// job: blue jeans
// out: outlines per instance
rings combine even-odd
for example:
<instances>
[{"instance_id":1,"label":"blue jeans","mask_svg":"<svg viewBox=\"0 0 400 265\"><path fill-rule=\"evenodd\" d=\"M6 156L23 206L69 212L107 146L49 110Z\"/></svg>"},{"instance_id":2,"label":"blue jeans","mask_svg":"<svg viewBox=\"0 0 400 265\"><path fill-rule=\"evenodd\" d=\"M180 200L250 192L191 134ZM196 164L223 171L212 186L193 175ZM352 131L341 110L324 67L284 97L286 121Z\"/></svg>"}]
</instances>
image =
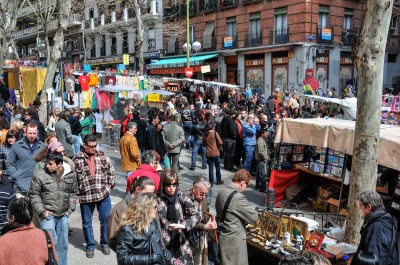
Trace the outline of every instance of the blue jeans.
<instances>
[{"instance_id":1,"label":"blue jeans","mask_svg":"<svg viewBox=\"0 0 400 265\"><path fill-rule=\"evenodd\" d=\"M200 140L196 140L194 143L192 154L191 167L194 168L195 168L196 164L196 158L200 148L202 149L202 166L205 167L206 167L206 147L203 147L202 144L202 139L198 139Z\"/></svg>"},{"instance_id":2,"label":"blue jeans","mask_svg":"<svg viewBox=\"0 0 400 265\"><path fill-rule=\"evenodd\" d=\"M96 207L99 213L100 227L100 244L102 248L107 247L107 229L108 217L110 213L111 207L111 202L109 195L102 200L98 202L92 203L80 203L81 210L81 214L83 230L85 239L87 244L86 247L87 250L95 250L95 243L93 231L92 220L94 210Z\"/></svg>"},{"instance_id":3,"label":"blue jeans","mask_svg":"<svg viewBox=\"0 0 400 265\"><path fill-rule=\"evenodd\" d=\"M186 142L186 146L188 149L190 145L191 146L193 147L193 141L191 139L191 135L190 135L193 125L193 123L191 122L183 122L183 128Z\"/></svg>"},{"instance_id":4,"label":"blue jeans","mask_svg":"<svg viewBox=\"0 0 400 265\"><path fill-rule=\"evenodd\" d=\"M50 214L47 219L42 219L40 223L40 227L51 232L56 250L58 258L58 265L66 265L68 261L68 244L69 246L68 237L68 216L65 215L57 217Z\"/></svg>"},{"instance_id":5,"label":"blue jeans","mask_svg":"<svg viewBox=\"0 0 400 265\"><path fill-rule=\"evenodd\" d=\"M82 146L83 144L81 137L78 135L72 135L73 144L74 148L74 151L75 155L79 153L81 148L81 144Z\"/></svg>"},{"instance_id":6,"label":"blue jeans","mask_svg":"<svg viewBox=\"0 0 400 265\"><path fill-rule=\"evenodd\" d=\"M221 181L220 163L220 157L218 156L214 157L207 157L207 162L209 170L209 180L211 184L214 184L214 175L213 170L215 164L216 172L217 183L220 183L222 180Z\"/></svg>"},{"instance_id":7,"label":"blue jeans","mask_svg":"<svg viewBox=\"0 0 400 265\"><path fill-rule=\"evenodd\" d=\"M255 145L244 145L245 155L245 160L243 166L243 168L247 170L251 173L250 169L254 156L255 149Z\"/></svg>"}]
</instances>

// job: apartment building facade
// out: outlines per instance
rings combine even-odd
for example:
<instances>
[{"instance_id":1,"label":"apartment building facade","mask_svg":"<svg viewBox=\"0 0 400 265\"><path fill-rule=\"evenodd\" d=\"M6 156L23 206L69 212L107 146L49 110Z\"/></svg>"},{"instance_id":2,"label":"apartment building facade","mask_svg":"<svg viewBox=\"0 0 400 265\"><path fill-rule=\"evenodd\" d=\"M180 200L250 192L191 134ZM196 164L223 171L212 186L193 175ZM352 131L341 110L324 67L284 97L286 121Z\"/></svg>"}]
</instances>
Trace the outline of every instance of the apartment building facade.
<instances>
[{"instance_id":1,"label":"apartment building facade","mask_svg":"<svg viewBox=\"0 0 400 265\"><path fill-rule=\"evenodd\" d=\"M312 70L313 75L319 82L322 90L332 87L340 90L348 84L354 85L356 74L352 58L352 46L356 41L366 7L363 1L353 0L332 1L326 0L272 0L268 1L256 0L190 0L190 42L199 41L202 45L202 52L190 56L201 56L205 54L211 54L214 58L200 63L209 65L219 81L238 84L242 86L250 85L262 87L268 96L274 88L302 91L306 72ZM394 8L386 55L386 61L395 62L390 64L385 63L385 84L392 85L392 76L400 75L398 68L399 64L396 59L399 52L397 12ZM164 9L164 20L184 19L186 6L172 1L166 1ZM176 38L172 36L164 40L166 54L173 58L179 54L183 54L182 44L186 42L185 38ZM196 72L195 77L208 79L207 74L202 74L198 68L194 68ZM155 72L173 72L173 70L149 70ZM175 41L175 49L171 42ZM165 68L172 67L166 64Z\"/></svg>"}]
</instances>

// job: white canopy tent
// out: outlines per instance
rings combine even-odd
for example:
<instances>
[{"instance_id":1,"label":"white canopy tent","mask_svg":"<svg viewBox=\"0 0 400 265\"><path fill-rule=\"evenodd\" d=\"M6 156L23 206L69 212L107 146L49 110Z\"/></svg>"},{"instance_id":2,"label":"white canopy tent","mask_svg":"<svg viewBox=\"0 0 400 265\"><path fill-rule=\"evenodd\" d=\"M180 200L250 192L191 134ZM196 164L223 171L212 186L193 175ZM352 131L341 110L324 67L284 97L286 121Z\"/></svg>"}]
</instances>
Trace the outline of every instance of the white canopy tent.
<instances>
[{"instance_id":1,"label":"white canopy tent","mask_svg":"<svg viewBox=\"0 0 400 265\"><path fill-rule=\"evenodd\" d=\"M343 99L333 98L324 97L313 95L301 95L301 97L307 98L311 100L319 101L323 102L332 103L340 105L340 106L344 113L344 118L347 120L354 120L356 119L357 105L357 98L353 97L354 98L347 98Z\"/></svg>"},{"instance_id":2,"label":"white canopy tent","mask_svg":"<svg viewBox=\"0 0 400 265\"><path fill-rule=\"evenodd\" d=\"M314 118L312 119L285 119L280 122L276 130L275 143L282 143L301 144L305 145L327 147L351 155L353 154L353 150L355 131L355 121L332 119ZM395 169L400 171L400 164L398 159L400 156L400 126L380 124L380 134L378 146L378 161L380 165Z\"/></svg>"}]
</instances>

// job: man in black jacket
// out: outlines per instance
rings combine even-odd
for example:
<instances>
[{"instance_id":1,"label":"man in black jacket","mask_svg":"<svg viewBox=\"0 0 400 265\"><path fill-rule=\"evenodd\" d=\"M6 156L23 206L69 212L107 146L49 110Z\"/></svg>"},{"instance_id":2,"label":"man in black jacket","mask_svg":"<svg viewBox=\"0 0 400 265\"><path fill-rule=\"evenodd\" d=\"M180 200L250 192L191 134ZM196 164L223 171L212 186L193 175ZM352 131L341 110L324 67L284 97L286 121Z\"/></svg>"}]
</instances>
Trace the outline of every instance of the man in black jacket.
<instances>
[{"instance_id":1,"label":"man in black jacket","mask_svg":"<svg viewBox=\"0 0 400 265\"><path fill-rule=\"evenodd\" d=\"M83 144L82 139L80 136L82 129L79 119L79 116L80 112L77 108L76 110L71 110L73 111L73 115L70 116L68 120L69 125L70 124L72 136L74 151L75 154L79 153L81 151L81 147Z\"/></svg>"},{"instance_id":2,"label":"man in black jacket","mask_svg":"<svg viewBox=\"0 0 400 265\"><path fill-rule=\"evenodd\" d=\"M133 113L133 123L134 121L137 125L137 131L135 136L136 136L138 143L139 148L141 153L143 153L146 149L146 134L147 122L143 119L141 119L140 114L140 112L136 110L134 110Z\"/></svg>"},{"instance_id":3,"label":"man in black jacket","mask_svg":"<svg viewBox=\"0 0 400 265\"><path fill-rule=\"evenodd\" d=\"M397 220L391 215L385 211L385 207L379 194L374 191L366 191L358 195L359 206L364 218L364 222L361 228L361 239L357 251L369 252L374 254L379 260L379 264L392 265L398 265L399 263L398 236L397 238Z\"/></svg>"},{"instance_id":4,"label":"man in black jacket","mask_svg":"<svg viewBox=\"0 0 400 265\"><path fill-rule=\"evenodd\" d=\"M149 123L146 129L146 150L157 150L157 145L158 137L156 127L158 124L160 120L158 115L154 115L154 114L149 117Z\"/></svg>"},{"instance_id":5,"label":"man in black jacket","mask_svg":"<svg viewBox=\"0 0 400 265\"><path fill-rule=\"evenodd\" d=\"M224 158L224 168L231 171L235 169L233 164L235 151L235 146L237 135L237 131L235 128L235 121L233 120L233 116L235 116L235 111L230 109L226 110L225 109L226 114L222 120L221 123L221 132L223 140Z\"/></svg>"}]
</instances>

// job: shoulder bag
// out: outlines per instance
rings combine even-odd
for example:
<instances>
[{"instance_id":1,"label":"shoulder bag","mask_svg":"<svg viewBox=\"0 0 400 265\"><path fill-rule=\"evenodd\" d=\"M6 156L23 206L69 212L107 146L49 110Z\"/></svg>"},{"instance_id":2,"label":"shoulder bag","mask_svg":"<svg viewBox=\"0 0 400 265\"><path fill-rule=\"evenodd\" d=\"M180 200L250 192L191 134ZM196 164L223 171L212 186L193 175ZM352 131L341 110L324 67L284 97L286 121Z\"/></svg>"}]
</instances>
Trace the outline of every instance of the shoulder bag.
<instances>
[{"instance_id":1,"label":"shoulder bag","mask_svg":"<svg viewBox=\"0 0 400 265\"><path fill-rule=\"evenodd\" d=\"M46 264L47 265L58 265L58 263L54 256L53 247L53 243L47 230L43 229L42 230L46 236L48 251L48 260Z\"/></svg>"}]
</instances>

